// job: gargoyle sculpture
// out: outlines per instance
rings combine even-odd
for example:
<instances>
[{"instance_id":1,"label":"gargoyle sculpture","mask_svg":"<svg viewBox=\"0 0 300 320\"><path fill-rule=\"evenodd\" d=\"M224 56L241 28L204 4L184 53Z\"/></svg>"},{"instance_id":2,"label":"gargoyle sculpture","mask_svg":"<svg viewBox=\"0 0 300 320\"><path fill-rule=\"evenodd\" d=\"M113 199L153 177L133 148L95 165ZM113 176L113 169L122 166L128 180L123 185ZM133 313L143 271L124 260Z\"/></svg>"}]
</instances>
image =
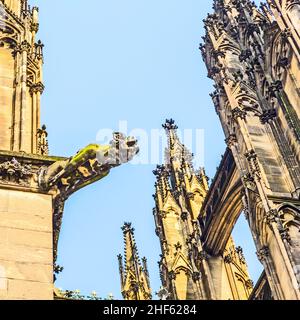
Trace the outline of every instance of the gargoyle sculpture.
<instances>
[{"instance_id":1,"label":"gargoyle sculpture","mask_svg":"<svg viewBox=\"0 0 300 320\"><path fill-rule=\"evenodd\" d=\"M65 160L58 161L49 166L41 169L38 179L40 188L46 191L52 190L55 192L54 201L53 223L54 227L54 263L57 256L57 246L62 220L65 202L69 196L80 189L101 179L108 175L111 169L131 160L139 151L136 138L130 137L126 137L120 133L113 133L113 139L109 145L103 145L91 144L81 150L74 156Z\"/></svg>"},{"instance_id":2,"label":"gargoyle sculpture","mask_svg":"<svg viewBox=\"0 0 300 320\"><path fill-rule=\"evenodd\" d=\"M132 137L126 137L120 133L113 133L113 139L109 145L104 146L96 144L91 144L81 150L74 156L66 160L56 162L47 168L41 170L39 178L40 185L43 189L48 190L52 188L56 189L58 193L66 199L73 193L82 188L92 183L101 179L107 175L111 169L129 161L139 152L136 139Z\"/></svg>"}]
</instances>

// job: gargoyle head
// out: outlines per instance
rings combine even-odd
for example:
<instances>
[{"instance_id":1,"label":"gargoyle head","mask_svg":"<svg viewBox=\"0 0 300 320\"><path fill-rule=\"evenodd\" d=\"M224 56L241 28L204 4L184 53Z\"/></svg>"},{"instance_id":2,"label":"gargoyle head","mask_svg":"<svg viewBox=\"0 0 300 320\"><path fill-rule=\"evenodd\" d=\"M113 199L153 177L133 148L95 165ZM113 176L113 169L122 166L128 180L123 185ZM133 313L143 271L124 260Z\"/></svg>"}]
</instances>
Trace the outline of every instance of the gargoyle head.
<instances>
[{"instance_id":1,"label":"gargoyle head","mask_svg":"<svg viewBox=\"0 0 300 320\"><path fill-rule=\"evenodd\" d=\"M61 184L77 190L83 186L96 181L104 177L108 173L110 169L128 162L140 151L136 139L131 137L126 137L122 134L118 133L114 133L113 138L109 145L105 145L91 144L82 149L74 156L68 159L56 162L40 171L40 185L46 189L53 186L59 182Z\"/></svg>"},{"instance_id":2,"label":"gargoyle head","mask_svg":"<svg viewBox=\"0 0 300 320\"><path fill-rule=\"evenodd\" d=\"M123 134L118 132L113 133L113 138L109 145L108 151L104 153L100 151L97 154L97 158L99 163L108 165L112 167L120 165L128 162L132 160L135 155L138 154L139 150L137 139L133 137L127 137Z\"/></svg>"}]
</instances>

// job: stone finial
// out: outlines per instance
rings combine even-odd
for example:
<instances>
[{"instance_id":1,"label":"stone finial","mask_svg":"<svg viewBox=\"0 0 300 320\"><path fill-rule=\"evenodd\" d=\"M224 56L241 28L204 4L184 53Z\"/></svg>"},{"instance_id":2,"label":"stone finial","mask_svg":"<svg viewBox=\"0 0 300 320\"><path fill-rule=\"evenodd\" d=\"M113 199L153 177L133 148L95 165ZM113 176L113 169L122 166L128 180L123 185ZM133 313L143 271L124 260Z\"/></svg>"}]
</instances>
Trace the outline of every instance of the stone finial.
<instances>
[{"instance_id":1,"label":"stone finial","mask_svg":"<svg viewBox=\"0 0 300 320\"><path fill-rule=\"evenodd\" d=\"M128 222L125 222L122 228L121 228L124 233L131 232L132 234L135 230L136 229L132 228L132 223Z\"/></svg>"},{"instance_id":2,"label":"stone finial","mask_svg":"<svg viewBox=\"0 0 300 320\"><path fill-rule=\"evenodd\" d=\"M171 130L177 130L178 128L178 127L175 123L175 119L174 121L171 117L171 119L166 119L165 124L162 125L162 127L166 130L170 131Z\"/></svg>"},{"instance_id":3,"label":"stone finial","mask_svg":"<svg viewBox=\"0 0 300 320\"><path fill-rule=\"evenodd\" d=\"M37 130L37 153L41 155L48 155L49 151L49 146L47 136L48 138L48 134L46 130L46 126L44 125L43 124L42 128Z\"/></svg>"},{"instance_id":4,"label":"stone finial","mask_svg":"<svg viewBox=\"0 0 300 320\"><path fill-rule=\"evenodd\" d=\"M143 258L141 263L138 253L137 247L134 236L134 228L132 228L132 224L128 222L125 222L122 228L121 228L124 234L124 243L125 247L124 254L124 266L123 263L123 259L122 255L118 255L119 269L121 280L122 294L125 300L152 300L147 260Z\"/></svg>"}]
</instances>

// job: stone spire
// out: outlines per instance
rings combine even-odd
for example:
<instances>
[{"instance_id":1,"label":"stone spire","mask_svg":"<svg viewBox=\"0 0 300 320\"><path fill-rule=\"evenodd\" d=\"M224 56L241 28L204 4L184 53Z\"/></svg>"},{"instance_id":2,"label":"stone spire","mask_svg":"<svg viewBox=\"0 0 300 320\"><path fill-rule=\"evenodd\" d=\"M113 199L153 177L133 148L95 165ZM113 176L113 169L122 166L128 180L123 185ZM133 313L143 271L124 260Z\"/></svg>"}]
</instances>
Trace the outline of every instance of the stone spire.
<instances>
[{"instance_id":1,"label":"stone spire","mask_svg":"<svg viewBox=\"0 0 300 320\"><path fill-rule=\"evenodd\" d=\"M165 123L161 126L165 129L168 140L168 146L166 150L165 156L165 160L166 164L170 164L175 163L179 166L180 165L185 161L186 162L191 166L192 166L192 160L193 156L192 155L189 151L181 142L177 134L177 131L178 127L173 119L167 119Z\"/></svg>"},{"instance_id":2,"label":"stone spire","mask_svg":"<svg viewBox=\"0 0 300 320\"><path fill-rule=\"evenodd\" d=\"M151 300L152 298L147 263L147 259L143 257L142 262L140 260L134 235L134 229L130 223L124 223L122 229L124 236L124 243L125 247L124 258L124 265L122 255L118 256L120 276L121 278L121 286L123 298L126 300Z\"/></svg>"},{"instance_id":3,"label":"stone spire","mask_svg":"<svg viewBox=\"0 0 300 320\"><path fill-rule=\"evenodd\" d=\"M188 149L180 140L177 133L178 127L173 119L167 119L165 123L162 126L166 131L168 139L168 145L165 152L165 166L158 166L154 173L158 177L158 181L162 178L167 181L165 184L169 185L175 199L181 193L187 194L191 193L193 188L198 188L203 189L202 195L204 196L208 189L208 180L204 168L200 168L197 172L194 168L193 163L193 155ZM200 207L192 209L194 218L197 218L199 213ZM161 171L161 168L164 168L163 175ZM158 170L161 174L156 174Z\"/></svg>"},{"instance_id":4,"label":"stone spire","mask_svg":"<svg viewBox=\"0 0 300 320\"><path fill-rule=\"evenodd\" d=\"M161 259L159 263L163 290L167 292L168 299L176 299L180 300L193 299L203 299L206 297L210 297L210 293L205 293L200 282L200 272L198 266L195 265L193 256L197 252L201 252L200 230L198 222L198 216L208 188L206 177L204 174L198 174L194 169L192 163L192 155L188 149L182 144L177 134L178 127L172 119L166 121L163 127L166 131L168 139L168 145L166 151L165 164L158 166L153 172L156 177L155 192L155 207L153 211L156 225L156 233L160 240L162 252ZM194 246L190 246L192 239L198 243Z\"/></svg>"}]
</instances>

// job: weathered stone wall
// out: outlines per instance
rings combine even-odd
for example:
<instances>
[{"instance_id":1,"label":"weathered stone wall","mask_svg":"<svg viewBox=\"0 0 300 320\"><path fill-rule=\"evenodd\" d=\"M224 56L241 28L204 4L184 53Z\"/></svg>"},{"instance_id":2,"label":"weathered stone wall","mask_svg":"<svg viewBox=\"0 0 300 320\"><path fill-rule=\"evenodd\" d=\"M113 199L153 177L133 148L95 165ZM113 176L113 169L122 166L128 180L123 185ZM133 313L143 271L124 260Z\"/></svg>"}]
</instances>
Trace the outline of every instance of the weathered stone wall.
<instances>
[{"instance_id":1,"label":"weathered stone wall","mask_svg":"<svg viewBox=\"0 0 300 320\"><path fill-rule=\"evenodd\" d=\"M49 300L53 299L53 241L52 212L52 197L48 195L18 191L0 189L0 299L42 299Z\"/></svg>"}]
</instances>

